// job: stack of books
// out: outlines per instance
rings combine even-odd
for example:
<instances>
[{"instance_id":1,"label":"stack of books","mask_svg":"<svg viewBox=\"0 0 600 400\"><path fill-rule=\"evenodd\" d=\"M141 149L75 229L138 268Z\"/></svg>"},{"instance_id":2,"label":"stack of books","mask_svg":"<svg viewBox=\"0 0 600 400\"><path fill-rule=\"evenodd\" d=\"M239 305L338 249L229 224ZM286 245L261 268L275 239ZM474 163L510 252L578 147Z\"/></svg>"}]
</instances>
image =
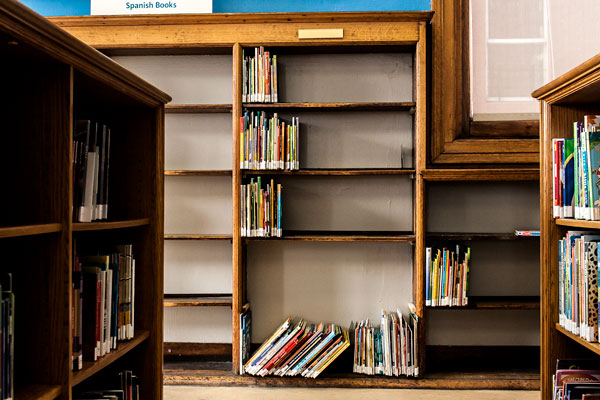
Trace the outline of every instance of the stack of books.
<instances>
[{"instance_id":1,"label":"stack of books","mask_svg":"<svg viewBox=\"0 0 600 400\"><path fill-rule=\"evenodd\" d=\"M553 376L553 400L572 400L576 399L587 400L596 400L600 399L600 365L597 360L589 359L578 359L570 360L557 360L556 372Z\"/></svg>"},{"instance_id":2,"label":"stack of books","mask_svg":"<svg viewBox=\"0 0 600 400\"><path fill-rule=\"evenodd\" d=\"M353 372L367 375L406 376L419 376L418 349L418 318L415 313L414 305L409 305L410 314L408 323L399 309L394 313L388 313L382 309L380 325L375 327L368 319L355 324L351 324L350 330L353 334L354 347L353 362Z\"/></svg>"},{"instance_id":3,"label":"stack of books","mask_svg":"<svg viewBox=\"0 0 600 400\"><path fill-rule=\"evenodd\" d=\"M598 342L599 337L598 320L598 252L600 237L596 232L568 231L565 237L559 241L559 271L558 275L559 283L558 287L559 293L559 324L570 332L590 342Z\"/></svg>"},{"instance_id":4,"label":"stack of books","mask_svg":"<svg viewBox=\"0 0 600 400\"><path fill-rule=\"evenodd\" d=\"M271 55L269 51L265 51L263 46L255 47L253 51L249 49L243 49L242 59L243 59L243 85L242 102L260 102L262 103L278 102L277 77L277 55ZM253 52L255 56L246 56L246 52Z\"/></svg>"},{"instance_id":5,"label":"stack of books","mask_svg":"<svg viewBox=\"0 0 600 400\"><path fill-rule=\"evenodd\" d=\"M470 254L470 247L460 257L460 248L457 244L455 251L451 251L445 248L434 250L431 248L426 248L426 306L436 307L439 306L464 306L468 305L468 285Z\"/></svg>"},{"instance_id":6,"label":"stack of books","mask_svg":"<svg viewBox=\"0 0 600 400\"><path fill-rule=\"evenodd\" d=\"M567 138L553 139L553 217L558 218L570 218L590 220L600 220L600 177L599 173L600 163L600 115L586 115L583 122L574 122L573 139Z\"/></svg>"},{"instance_id":7,"label":"stack of books","mask_svg":"<svg viewBox=\"0 0 600 400\"><path fill-rule=\"evenodd\" d=\"M282 232L281 222L282 214L282 184L275 185L272 179L266 190L262 188L262 183L260 175L255 181L253 177L248 185L241 185L240 199L241 203L241 237L282 237Z\"/></svg>"},{"instance_id":8,"label":"stack of books","mask_svg":"<svg viewBox=\"0 0 600 400\"><path fill-rule=\"evenodd\" d=\"M72 148L73 159L72 174L74 192L73 197L73 222L90 222L94 220L106 220L108 216L108 202L110 151L110 129L106 125L88 120L76 120L75 125Z\"/></svg>"},{"instance_id":9,"label":"stack of books","mask_svg":"<svg viewBox=\"0 0 600 400\"><path fill-rule=\"evenodd\" d=\"M299 117L293 117L291 123L281 121L276 112L271 118L263 112L255 112L245 112L240 121L240 168L258 170L299 170L298 146L299 134Z\"/></svg>"},{"instance_id":10,"label":"stack of books","mask_svg":"<svg viewBox=\"0 0 600 400\"><path fill-rule=\"evenodd\" d=\"M137 376L133 374L131 370L127 370L119 373L118 377L119 379L117 383L109 386L112 386L116 389L104 389L80 391L73 394L73 400L91 400L89 399L100 400L108 399L115 400L140 400L140 389L139 380Z\"/></svg>"},{"instance_id":11,"label":"stack of books","mask_svg":"<svg viewBox=\"0 0 600 400\"><path fill-rule=\"evenodd\" d=\"M293 326L291 318L288 318L275 332L270 338L265 341L244 366L244 370L247 374L262 376L270 375L287 376L302 376L308 378L315 378L341 354L344 350L350 346L348 331L334 324L328 324L308 325L303 319Z\"/></svg>"},{"instance_id":12,"label":"stack of books","mask_svg":"<svg viewBox=\"0 0 600 400\"><path fill-rule=\"evenodd\" d=\"M75 251L73 264L72 313L73 318L72 331L73 343L72 370L82 370L83 360L94 361L116 349L118 341L127 340L134 338L134 328L135 268L135 260L132 254L132 245L121 245L111 252L101 252L97 255L82 255Z\"/></svg>"}]
</instances>

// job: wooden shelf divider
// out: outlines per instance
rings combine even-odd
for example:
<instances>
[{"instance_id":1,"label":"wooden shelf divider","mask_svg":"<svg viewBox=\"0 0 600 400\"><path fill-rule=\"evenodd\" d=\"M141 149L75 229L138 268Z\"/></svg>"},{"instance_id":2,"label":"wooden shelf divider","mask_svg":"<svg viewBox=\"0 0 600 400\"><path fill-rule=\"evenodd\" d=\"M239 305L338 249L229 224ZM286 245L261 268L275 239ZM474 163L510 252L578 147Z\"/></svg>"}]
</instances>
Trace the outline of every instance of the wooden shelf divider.
<instances>
[{"instance_id":1,"label":"wooden shelf divider","mask_svg":"<svg viewBox=\"0 0 600 400\"><path fill-rule=\"evenodd\" d=\"M165 176L232 176L232 170L166 170L164 173Z\"/></svg>"},{"instance_id":2,"label":"wooden shelf divider","mask_svg":"<svg viewBox=\"0 0 600 400\"><path fill-rule=\"evenodd\" d=\"M488 240L515 241L533 239L539 239L539 236L518 236L513 233L473 233L451 232L432 232L427 234L427 239L435 240L450 241L465 241Z\"/></svg>"},{"instance_id":3,"label":"wooden shelf divider","mask_svg":"<svg viewBox=\"0 0 600 400\"><path fill-rule=\"evenodd\" d=\"M540 310L540 296L469 296L467 306L455 306L449 307L445 306L433 307L428 307L428 309L433 309L437 310L441 309L450 310L527 310Z\"/></svg>"},{"instance_id":4,"label":"wooden shelf divider","mask_svg":"<svg viewBox=\"0 0 600 400\"><path fill-rule=\"evenodd\" d=\"M82 370L78 371L72 371L72 385L76 385L82 382L112 363L118 360L143 342L148 339L150 335L150 331L136 331L134 338L128 341L119 342L117 349L111 351L111 352L100 358L95 362L84 361Z\"/></svg>"},{"instance_id":5,"label":"wooden shelf divider","mask_svg":"<svg viewBox=\"0 0 600 400\"><path fill-rule=\"evenodd\" d=\"M62 394L62 390L61 386L55 385L28 385L28 386L16 388L15 391L14 399L19 400L54 400Z\"/></svg>"},{"instance_id":6,"label":"wooden shelf divider","mask_svg":"<svg viewBox=\"0 0 600 400\"><path fill-rule=\"evenodd\" d=\"M233 236L229 234L171 234L165 234L164 237L165 240L232 240Z\"/></svg>"},{"instance_id":7,"label":"wooden shelf divider","mask_svg":"<svg viewBox=\"0 0 600 400\"><path fill-rule=\"evenodd\" d=\"M415 242L415 235L411 232L384 232L334 231L284 231L283 237L279 238L275 237L242 237L246 241L301 241L324 242Z\"/></svg>"},{"instance_id":8,"label":"wooden shelf divider","mask_svg":"<svg viewBox=\"0 0 600 400\"><path fill-rule=\"evenodd\" d=\"M232 294L164 294L164 307L232 307Z\"/></svg>"},{"instance_id":9,"label":"wooden shelf divider","mask_svg":"<svg viewBox=\"0 0 600 400\"><path fill-rule=\"evenodd\" d=\"M0 227L0 238L18 237L36 235L52 233L61 232L63 228L61 223L49 223L47 224L26 225L20 226Z\"/></svg>"},{"instance_id":10,"label":"wooden shelf divider","mask_svg":"<svg viewBox=\"0 0 600 400\"><path fill-rule=\"evenodd\" d=\"M460 181L539 181L539 168L486 168L482 169L468 168L464 169L427 169L423 171L423 176L425 180L435 182Z\"/></svg>"},{"instance_id":11,"label":"wooden shelf divider","mask_svg":"<svg viewBox=\"0 0 600 400\"><path fill-rule=\"evenodd\" d=\"M326 103L310 102L303 103L297 102L291 103L244 103L242 107L249 109L275 109L301 111L301 110L312 111L410 111L414 112L416 102L330 102Z\"/></svg>"},{"instance_id":12,"label":"wooden shelf divider","mask_svg":"<svg viewBox=\"0 0 600 400\"><path fill-rule=\"evenodd\" d=\"M555 219L555 223L559 226L579 228L590 229L600 229L600 221L579 220L573 219Z\"/></svg>"},{"instance_id":13,"label":"wooden shelf divider","mask_svg":"<svg viewBox=\"0 0 600 400\"><path fill-rule=\"evenodd\" d=\"M95 231L116 229L120 229L136 227L148 225L150 222L150 218L143 218L139 219L118 221L98 222L82 223L73 223L72 231Z\"/></svg>"},{"instance_id":14,"label":"wooden shelf divider","mask_svg":"<svg viewBox=\"0 0 600 400\"><path fill-rule=\"evenodd\" d=\"M169 104L165 106L165 113L230 113L232 109L232 104Z\"/></svg>"},{"instance_id":15,"label":"wooden shelf divider","mask_svg":"<svg viewBox=\"0 0 600 400\"><path fill-rule=\"evenodd\" d=\"M377 175L415 175L415 169L396 169L390 168L388 169L304 169L288 171L290 170L243 170L241 171L243 175L262 175L266 176L273 175L323 176L354 176Z\"/></svg>"}]
</instances>

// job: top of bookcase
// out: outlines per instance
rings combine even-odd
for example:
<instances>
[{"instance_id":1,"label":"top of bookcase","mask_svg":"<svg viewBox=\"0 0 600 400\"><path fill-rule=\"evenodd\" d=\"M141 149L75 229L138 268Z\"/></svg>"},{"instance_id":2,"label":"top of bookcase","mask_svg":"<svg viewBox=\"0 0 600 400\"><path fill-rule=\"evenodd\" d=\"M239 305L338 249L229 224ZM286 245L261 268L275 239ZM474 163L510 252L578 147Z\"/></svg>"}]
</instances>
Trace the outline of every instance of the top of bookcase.
<instances>
[{"instance_id":1,"label":"top of bookcase","mask_svg":"<svg viewBox=\"0 0 600 400\"><path fill-rule=\"evenodd\" d=\"M1 0L0 5L0 36L11 40L0 40L0 50L6 54L18 54L24 57L34 58L41 54L47 55L57 60L71 65L75 69L86 75L109 85L150 106L160 106L171 100L170 96L127 70L112 60L34 12L17 1L11 0Z\"/></svg>"},{"instance_id":2,"label":"top of bookcase","mask_svg":"<svg viewBox=\"0 0 600 400\"><path fill-rule=\"evenodd\" d=\"M562 104L566 105L571 104L596 103L600 101L600 53L538 89L532 92L532 97L551 103Z\"/></svg>"}]
</instances>

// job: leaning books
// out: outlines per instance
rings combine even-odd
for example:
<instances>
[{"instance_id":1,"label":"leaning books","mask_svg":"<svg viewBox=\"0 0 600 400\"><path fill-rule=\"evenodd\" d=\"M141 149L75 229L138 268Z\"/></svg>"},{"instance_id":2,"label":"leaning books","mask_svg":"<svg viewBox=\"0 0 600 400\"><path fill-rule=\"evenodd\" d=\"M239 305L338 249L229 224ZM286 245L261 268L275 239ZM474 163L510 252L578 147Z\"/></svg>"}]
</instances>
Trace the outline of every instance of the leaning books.
<instances>
[{"instance_id":1,"label":"leaning books","mask_svg":"<svg viewBox=\"0 0 600 400\"><path fill-rule=\"evenodd\" d=\"M308 324L302 319L294 325L289 317L261 346L247 362L244 367L245 372L252 375L264 376L268 375L289 376L302 376L308 378L317 378L344 350L350 346L350 340L348 331L334 324Z\"/></svg>"}]
</instances>

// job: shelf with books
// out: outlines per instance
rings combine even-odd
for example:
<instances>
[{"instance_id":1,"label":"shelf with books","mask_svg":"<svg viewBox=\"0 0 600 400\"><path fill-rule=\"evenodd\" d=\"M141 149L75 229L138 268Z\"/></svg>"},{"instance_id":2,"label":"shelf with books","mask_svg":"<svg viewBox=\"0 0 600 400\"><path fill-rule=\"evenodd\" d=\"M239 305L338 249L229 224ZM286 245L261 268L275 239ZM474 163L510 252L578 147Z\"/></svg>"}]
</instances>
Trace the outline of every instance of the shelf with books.
<instances>
[{"instance_id":1,"label":"shelf with books","mask_svg":"<svg viewBox=\"0 0 600 400\"><path fill-rule=\"evenodd\" d=\"M577 343L598 355L600 355L600 343L593 343L586 340L570 332L564 328L557 322L555 326L557 332L558 332L565 336L571 340Z\"/></svg>"},{"instance_id":2,"label":"shelf with books","mask_svg":"<svg viewBox=\"0 0 600 400\"><path fill-rule=\"evenodd\" d=\"M230 113L232 109L232 104L170 104L165 106L165 113L170 114L195 113Z\"/></svg>"},{"instance_id":3,"label":"shelf with books","mask_svg":"<svg viewBox=\"0 0 600 400\"><path fill-rule=\"evenodd\" d=\"M539 236L519 236L514 233L478 233L456 232L430 232L426 234L428 240L445 241L471 241L492 240L511 241L518 240L539 239Z\"/></svg>"},{"instance_id":4,"label":"shelf with books","mask_svg":"<svg viewBox=\"0 0 600 400\"><path fill-rule=\"evenodd\" d=\"M164 237L165 240L232 240L232 235L216 234L165 234Z\"/></svg>"},{"instance_id":5,"label":"shelf with books","mask_svg":"<svg viewBox=\"0 0 600 400\"><path fill-rule=\"evenodd\" d=\"M164 307L231 307L232 303L232 294L164 294Z\"/></svg>"},{"instance_id":6,"label":"shelf with books","mask_svg":"<svg viewBox=\"0 0 600 400\"><path fill-rule=\"evenodd\" d=\"M96 231L116 229L121 229L145 226L150 224L150 218L143 218L137 219L118 221L98 222L77 223L73 223L72 227L72 231Z\"/></svg>"},{"instance_id":7,"label":"shelf with books","mask_svg":"<svg viewBox=\"0 0 600 400\"><path fill-rule=\"evenodd\" d=\"M416 102L340 102L318 103L314 102L300 103L243 103L243 107L249 109L285 110L318 111L407 111L414 113Z\"/></svg>"},{"instance_id":8,"label":"shelf with books","mask_svg":"<svg viewBox=\"0 0 600 400\"><path fill-rule=\"evenodd\" d=\"M165 170L165 176L231 176L233 170Z\"/></svg>"},{"instance_id":9,"label":"shelf with books","mask_svg":"<svg viewBox=\"0 0 600 400\"><path fill-rule=\"evenodd\" d=\"M540 310L540 300L539 296L469 296L468 305L464 306L441 307L428 307L428 308L437 310L441 309L456 310L467 309L471 310L475 309L480 310Z\"/></svg>"},{"instance_id":10,"label":"shelf with books","mask_svg":"<svg viewBox=\"0 0 600 400\"><path fill-rule=\"evenodd\" d=\"M355 169L349 168L347 169L314 169L284 170L241 170L243 175L263 175L267 176L272 175L323 176L356 176L379 175L415 175L415 169L407 169L393 168L381 169L371 168Z\"/></svg>"},{"instance_id":11,"label":"shelf with books","mask_svg":"<svg viewBox=\"0 0 600 400\"><path fill-rule=\"evenodd\" d=\"M61 386L55 385L27 385L29 386L21 387L16 389L14 398L18 400L53 400L57 398L61 395L62 390Z\"/></svg>"},{"instance_id":12,"label":"shelf with books","mask_svg":"<svg viewBox=\"0 0 600 400\"><path fill-rule=\"evenodd\" d=\"M0 238L18 237L45 234L52 233L61 232L63 228L61 223L50 223L48 224L28 225L20 226L4 227L0 227Z\"/></svg>"},{"instance_id":13,"label":"shelf with books","mask_svg":"<svg viewBox=\"0 0 600 400\"><path fill-rule=\"evenodd\" d=\"M115 362L140 345L150 337L150 331L143 330L141 331L136 331L134 338L128 341L119 342L117 349L112 351L101 358L94 362L90 362L84 361L82 370L77 371L73 371L71 379L72 385L77 385L102 370L109 365Z\"/></svg>"},{"instance_id":14,"label":"shelf with books","mask_svg":"<svg viewBox=\"0 0 600 400\"><path fill-rule=\"evenodd\" d=\"M423 171L423 176L425 180L434 182L438 181L442 182L451 181L538 181L540 172L538 168L525 167L523 168L516 168L511 167L507 168L479 168L443 169L434 169L428 168Z\"/></svg>"},{"instance_id":15,"label":"shelf with books","mask_svg":"<svg viewBox=\"0 0 600 400\"><path fill-rule=\"evenodd\" d=\"M410 232L401 232L379 231L368 232L364 231L288 231L284 230L283 236L280 238L244 237L243 239L249 242L270 240L277 241L297 241L320 242L415 242L415 235Z\"/></svg>"}]
</instances>

